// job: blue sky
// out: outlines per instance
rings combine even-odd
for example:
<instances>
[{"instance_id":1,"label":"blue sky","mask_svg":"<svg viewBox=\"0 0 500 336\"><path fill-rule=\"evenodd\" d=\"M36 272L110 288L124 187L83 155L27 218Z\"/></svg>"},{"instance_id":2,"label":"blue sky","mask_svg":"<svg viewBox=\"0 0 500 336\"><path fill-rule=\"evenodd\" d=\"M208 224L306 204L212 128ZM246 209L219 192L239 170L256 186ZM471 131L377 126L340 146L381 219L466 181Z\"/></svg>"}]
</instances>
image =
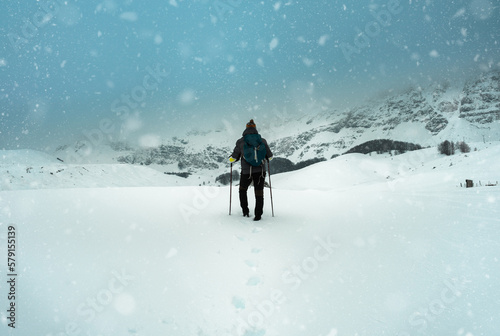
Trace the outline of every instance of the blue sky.
<instances>
[{"instance_id":1,"label":"blue sky","mask_svg":"<svg viewBox=\"0 0 500 336\"><path fill-rule=\"evenodd\" d=\"M486 69L499 64L500 13L497 2L486 0L441 1L429 0L326 1L156 0L145 1L121 0L88 1L32 0L23 2L3 1L0 5L0 31L2 38L0 53L0 148L32 148L66 142L82 136L82 131L99 127L104 120L111 120L123 137L153 132L167 138L180 130L200 125L214 126L229 116L242 118L242 126L249 117L264 119L273 108L299 111L303 106L300 101L328 101L331 107L342 107L359 102L383 90L450 78L462 78L473 72Z\"/></svg>"}]
</instances>

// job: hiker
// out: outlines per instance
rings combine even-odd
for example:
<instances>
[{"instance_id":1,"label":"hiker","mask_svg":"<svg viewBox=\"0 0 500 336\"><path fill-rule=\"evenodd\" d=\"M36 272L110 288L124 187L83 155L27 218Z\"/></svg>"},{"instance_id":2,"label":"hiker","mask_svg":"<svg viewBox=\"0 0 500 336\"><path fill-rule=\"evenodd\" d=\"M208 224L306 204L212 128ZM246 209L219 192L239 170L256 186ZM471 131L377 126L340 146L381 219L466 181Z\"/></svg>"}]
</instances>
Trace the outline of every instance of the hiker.
<instances>
[{"instance_id":1,"label":"hiker","mask_svg":"<svg viewBox=\"0 0 500 336\"><path fill-rule=\"evenodd\" d=\"M253 181L256 203L255 202L254 221L259 221L263 213L264 197L264 186L266 171L265 172L264 159L271 160L273 155L265 139L261 138L256 128L256 125L252 119L246 124L246 128L241 137L236 143L236 145L229 159L232 164L241 158L241 170L239 190L239 194L240 204L243 212L243 216L249 217L249 212L247 194L247 189Z\"/></svg>"}]
</instances>

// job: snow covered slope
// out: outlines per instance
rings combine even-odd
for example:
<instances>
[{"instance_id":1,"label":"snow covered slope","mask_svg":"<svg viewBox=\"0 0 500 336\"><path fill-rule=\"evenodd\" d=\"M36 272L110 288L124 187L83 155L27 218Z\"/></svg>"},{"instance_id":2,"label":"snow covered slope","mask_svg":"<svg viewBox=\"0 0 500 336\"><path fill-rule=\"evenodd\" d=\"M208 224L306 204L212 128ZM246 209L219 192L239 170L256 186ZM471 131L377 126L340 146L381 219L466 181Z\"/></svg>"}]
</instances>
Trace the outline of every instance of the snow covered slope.
<instances>
[{"instance_id":1,"label":"snow covered slope","mask_svg":"<svg viewBox=\"0 0 500 336\"><path fill-rule=\"evenodd\" d=\"M458 153L452 156L445 156L437 152L435 148L431 148L409 152L399 155L392 156L388 154L376 155L351 154L339 156L335 159L315 164L300 171L280 174L273 177L275 187L282 186L286 188L301 190L313 188L323 190L351 188L362 185L385 183L389 186L404 183L418 190L420 184L426 188L437 187L433 184L439 184L440 188L455 188L465 184L465 179L471 179L481 184L496 183L500 178L498 167L492 159L500 156L500 146L497 142L492 145L487 145L480 143L472 143L473 148L480 149L466 154Z\"/></svg>"},{"instance_id":2,"label":"snow covered slope","mask_svg":"<svg viewBox=\"0 0 500 336\"><path fill-rule=\"evenodd\" d=\"M271 217L269 193L265 191L266 203L263 221L257 222L241 217L236 201L237 187L233 191L233 216L228 216L229 188L200 187L83 188L77 189L0 191L0 243L4 247L9 225L17 231L16 330L9 328L6 299L2 300L1 335L179 335L231 336L316 335L496 335L500 329L500 266L500 226L499 213L500 187L494 186L465 189L458 186L467 177L476 181L497 180L500 163L500 146L496 144L467 155L441 156L430 150L409 153L395 157L348 155L298 171L274 176L273 187L275 217ZM0 258L1 282L5 283L7 258ZM132 179L128 171L122 171L123 179Z\"/></svg>"},{"instance_id":3,"label":"snow covered slope","mask_svg":"<svg viewBox=\"0 0 500 336\"><path fill-rule=\"evenodd\" d=\"M37 189L82 188L117 187L132 187L185 185L190 184L185 179L175 176L163 174L153 169L142 166L116 164L66 164L42 152L30 150L20 151L0 151L0 190Z\"/></svg>"}]
</instances>

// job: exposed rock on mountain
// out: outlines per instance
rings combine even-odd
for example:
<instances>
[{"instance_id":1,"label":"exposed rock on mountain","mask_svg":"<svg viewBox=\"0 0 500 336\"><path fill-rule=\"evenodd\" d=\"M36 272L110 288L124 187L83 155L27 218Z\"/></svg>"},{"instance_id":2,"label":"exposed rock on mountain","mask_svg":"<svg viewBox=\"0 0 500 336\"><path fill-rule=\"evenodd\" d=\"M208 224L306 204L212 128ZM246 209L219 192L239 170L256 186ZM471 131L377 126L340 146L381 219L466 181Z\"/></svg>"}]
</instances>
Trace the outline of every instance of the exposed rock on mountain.
<instances>
[{"instance_id":1,"label":"exposed rock on mountain","mask_svg":"<svg viewBox=\"0 0 500 336\"><path fill-rule=\"evenodd\" d=\"M344 153L349 149L372 140L385 139L410 143L417 143L423 146L436 145L445 139L453 141L483 141L488 138L495 139L500 138L500 71L492 71L483 74L463 84L446 82L425 87L415 87L377 99L342 112L326 107L318 108L318 115L309 115L296 118L280 115L280 122L274 123L268 119L267 124L261 124L263 137L267 137L275 157L285 158L289 163L281 162L283 170L294 169L299 162L329 159ZM227 159L239 134L226 125L225 129L197 131L189 132L183 139L175 137L159 146L152 148L133 150L125 143L113 143L112 160L128 164L151 165L160 170L163 165L170 173L183 173L187 172L213 178L229 172ZM58 155L62 151L89 152L89 148L83 148L79 145L72 148L59 148ZM279 165L279 159L274 165Z\"/></svg>"},{"instance_id":2,"label":"exposed rock on mountain","mask_svg":"<svg viewBox=\"0 0 500 336\"><path fill-rule=\"evenodd\" d=\"M220 148L218 149L212 146L209 146L199 152L194 153L190 152L188 148L180 146L166 145L162 145L156 148L142 149L127 155L118 157L117 161L122 163L146 165L156 164L161 165L177 164L179 170L215 169L219 169L219 164L222 163L227 155L227 150Z\"/></svg>"},{"instance_id":3,"label":"exposed rock on mountain","mask_svg":"<svg viewBox=\"0 0 500 336\"><path fill-rule=\"evenodd\" d=\"M464 96L461 100L460 113L460 118L463 118L472 123L487 124L500 120L500 72L491 72L482 75L478 79L466 83L464 90Z\"/></svg>"}]
</instances>

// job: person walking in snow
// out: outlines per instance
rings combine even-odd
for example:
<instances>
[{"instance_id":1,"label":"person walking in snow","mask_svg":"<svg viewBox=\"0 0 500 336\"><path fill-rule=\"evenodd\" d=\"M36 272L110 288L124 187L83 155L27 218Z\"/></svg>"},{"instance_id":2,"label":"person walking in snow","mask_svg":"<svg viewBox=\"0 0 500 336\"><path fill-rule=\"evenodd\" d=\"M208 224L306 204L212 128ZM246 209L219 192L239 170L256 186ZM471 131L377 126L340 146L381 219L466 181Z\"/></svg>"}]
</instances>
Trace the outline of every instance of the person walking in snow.
<instances>
[{"instance_id":1,"label":"person walking in snow","mask_svg":"<svg viewBox=\"0 0 500 336\"><path fill-rule=\"evenodd\" d=\"M256 128L256 125L252 119L246 124L246 128L243 133L241 138L237 140L236 145L229 159L230 162L233 163L241 159L241 170L239 190L239 194L240 204L243 212L243 216L249 217L249 212L247 192L249 186L253 181L255 196L255 202L254 220L259 221L263 213L264 197L264 185L266 173L264 163L265 160L271 160L273 155L268 145L266 140L261 137Z\"/></svg>"}]
</instances>

